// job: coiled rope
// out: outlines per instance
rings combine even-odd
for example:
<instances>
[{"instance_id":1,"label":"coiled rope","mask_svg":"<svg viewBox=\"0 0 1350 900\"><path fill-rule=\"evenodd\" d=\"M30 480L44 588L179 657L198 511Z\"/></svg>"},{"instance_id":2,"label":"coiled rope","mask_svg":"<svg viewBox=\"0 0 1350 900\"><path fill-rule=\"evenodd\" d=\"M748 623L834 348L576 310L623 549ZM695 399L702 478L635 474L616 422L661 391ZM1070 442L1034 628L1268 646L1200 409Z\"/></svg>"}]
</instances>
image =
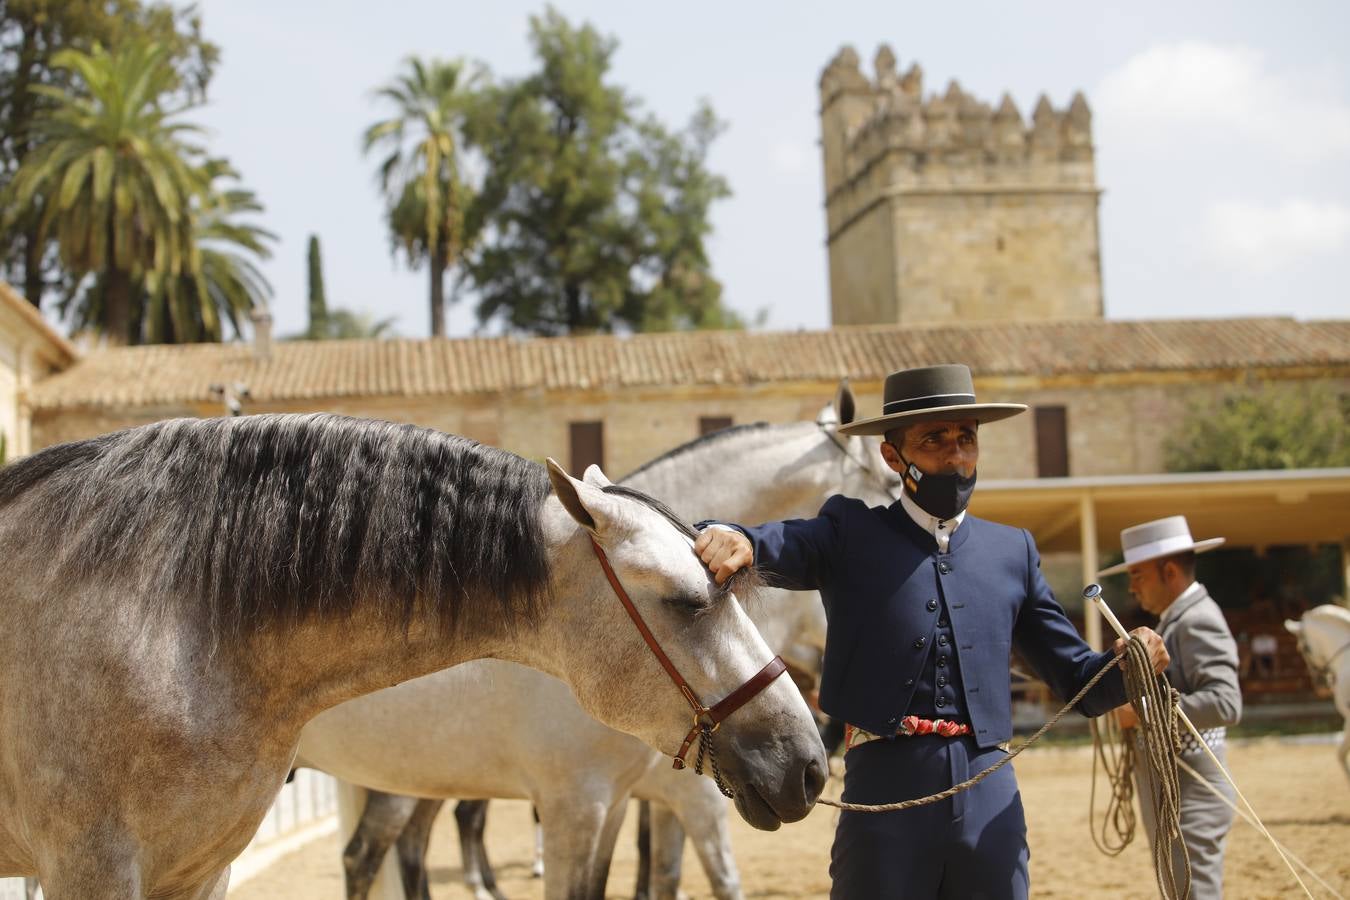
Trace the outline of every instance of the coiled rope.
<instances>
[{"instance_id":1,"label":"coiled rope","mask_svg":"<svg viewBox=\"0 0 1350 900\"><path fill-rule=\"evenodd\" d=\"M1190 894L1190 862L1180 830L1181 788L1177 768L1180 735L1175 692L1162 675L1154 674L1147 651L1137 638L1131 637L1126 646L1124 669L1126 693L1138 715L1143 756L1139 755L1130 729L1119 729L1112 715L1105 716L1103 725L1093 720L1094 753L1089 815L1094 824L1098 765L1105 770L1111 792L1099 835L1094 825L1091 835L1099 850L1111 857L1119 854L1135 837L1136 821L1133 806L1133 771L1136 765L1147 765L1154 796L1155 827L1152 849L1156 881L1163 900L1183 900ZM1174 858L1181 861L1180 867L1173 864Z\"/></svg>"}]
</instances>

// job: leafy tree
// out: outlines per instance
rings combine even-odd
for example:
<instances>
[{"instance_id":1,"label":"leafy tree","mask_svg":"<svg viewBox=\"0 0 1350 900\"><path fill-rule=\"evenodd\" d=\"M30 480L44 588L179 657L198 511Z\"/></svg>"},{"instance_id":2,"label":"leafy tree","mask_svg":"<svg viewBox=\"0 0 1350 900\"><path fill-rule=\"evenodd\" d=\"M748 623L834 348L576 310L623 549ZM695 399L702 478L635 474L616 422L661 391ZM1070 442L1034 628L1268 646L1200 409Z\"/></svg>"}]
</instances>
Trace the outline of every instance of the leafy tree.
<instances>
[{"instance_id":1,"label":"leafy tree","mask_svg":"<svg viewBox=\"0 0 1350 900\"><path fill-rule=\"evenodd\" d=\"M101 325L110 342L132 342L132 299L137 281L149 278L165 280L196 272L201 265L193 238L192 200L208 191L211 174L206 166L194 164L203 151L184 139L199 129L178 120L191 103L165 104L162 99L173 90L178 79L168 48L132 41L115 52L66 50L55 55L52 65L78 73L77 89L68 92L46 84L31 88L52 102L50 113L32 122L37 142L12 180L8 199L11 211L40 208L39 233L55 237L63 264L78 276L96 273L101 289Z\"/></svg>"},{"instance_id":2,"label":"leafy tree","mask_svg":"<svg viewBox=\"0 0 1350 900\"><path fill-rule=\"evenodd\" d=\"M730 193L724 180L706 170L707 149L722 126L705 104L683 132L669 132L620 87L605 81L617 43L588 26L574 27L554 9L531 19L531 41L540 69L529 77L487 90L470 117L466 138L482 156L484 175L477 201L468 211L466 231L477 239L467 269L480 299L477 311L481 323L500 321L510 329L545 334L597 331L740 326L741 321L721 304L721 288L709 269L704 243L710 206Z\"/></svg>"},{"instance_id":3,"label":"leafy tree","mask_svg":"<svg viewBox=\"0 0 1350 900\"><path fill-rule=\"evenodd\" d=\"M1265 384L1224 394L1216 403L1194 404L1173 438L1164 446L1168 471L1220 471L1350 466L1350 396L1338 393L1329 383L1288 385Z\"/></svg>"},{"instance_id":4,"label":"leafy tree","mask_svg":"<svg viewBox=\"0 0 1350 900\"><path fill-rule=\"evenodd\" d=\"M0 0L0 124L0 194L34 146L33 122L53 110L51 96L30 90L37 84L67 90L76 74L68 68L54 65L53 58L61 49L93 50L96 46L117 47L132 39L157 43L167 49L175 72L174 90L181 98L203 98L218 57L218 48L203 38L200 17L192 6L179 10L165 3L142 4L139 0ZM11 283L22 285L24 295L35 305L40 305L46 292L68 280L55 250L41 228L41 207L36 206L8 218L0 229L0 270Z\"/></svg>"},{"instance_id":5,"label":"leafy tree","mask_svg":"<svg viewBox=\"0 0 1350 900\"><path fill-rule=\"evenodd\" d=\"M413 267L429 263L432 336L445 336L445 272L454 264L462 248L465 209L470 193L460 171L460 137L465 115L484 76L481 70L463 61L423 60L410 56L404 72L377 92L377 97L394 105L395 114L368 127L363 136L365 153L384 152L378 171L379 185L386 198L387 216L393 248L404 252Z\"/></svg>"}]
</instances>

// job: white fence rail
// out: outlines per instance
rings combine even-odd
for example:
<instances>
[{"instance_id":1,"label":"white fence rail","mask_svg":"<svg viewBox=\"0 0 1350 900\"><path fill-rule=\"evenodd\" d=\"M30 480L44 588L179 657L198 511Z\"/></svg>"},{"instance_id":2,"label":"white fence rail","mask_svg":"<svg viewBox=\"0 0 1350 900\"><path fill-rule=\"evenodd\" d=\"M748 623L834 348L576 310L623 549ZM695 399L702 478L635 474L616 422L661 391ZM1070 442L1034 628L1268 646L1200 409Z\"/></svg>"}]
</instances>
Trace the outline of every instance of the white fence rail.
<instances>
[{"instance_id":1,"label":"white fence rail","mask_svg":"<svg viewBox=\"0 0 1350 900\"><path fill-rule=\"evenodd\" d=\"M284 786L248 847L232 865L231 886L247 880L286 853L302 844L307 840L335 829L337 824L337 791L335 779L306 768L297 771L293 782ZM0 878L0 900L26 900L23 878Z\"/></svg>"}]
</instances>

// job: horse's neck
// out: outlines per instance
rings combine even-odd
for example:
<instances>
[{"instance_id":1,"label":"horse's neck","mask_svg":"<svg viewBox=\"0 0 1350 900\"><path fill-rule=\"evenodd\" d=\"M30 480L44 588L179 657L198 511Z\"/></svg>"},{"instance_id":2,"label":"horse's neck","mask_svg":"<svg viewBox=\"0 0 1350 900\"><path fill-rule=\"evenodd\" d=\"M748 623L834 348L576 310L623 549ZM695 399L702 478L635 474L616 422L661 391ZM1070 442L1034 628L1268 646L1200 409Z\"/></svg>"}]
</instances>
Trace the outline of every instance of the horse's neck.
<instances>
[{"instance_id":1,"label":"horse's neck","mask_svg":"<svg viewBox=\"0 0 1350 900\"><path fill-rule=\"evenodd\" d=\"M261 690L261 698L272 715L300 726L320 711L357 696L433 672L484 654L473 638L450 639L438 634L434 628L414 623L406 635L401 630L358 613L346 620L309 622L295 627L272 629L254 637L245 651L246 663Z\"/></svg>"},{"instance_id":2,"label":"horse's neck","mask_svg":"<svg viewBox=\"0 0 1350 900\"><path fill-rule=\"evenodd\" d=\"M629 477L624 483L664 499L681 515L692 520L713 518L750 523L813 514L828 493L837 490L841 465L838 448L829 445L829 437L811 422L736 431L661 460Z\"/></svg>"}]
</instances>

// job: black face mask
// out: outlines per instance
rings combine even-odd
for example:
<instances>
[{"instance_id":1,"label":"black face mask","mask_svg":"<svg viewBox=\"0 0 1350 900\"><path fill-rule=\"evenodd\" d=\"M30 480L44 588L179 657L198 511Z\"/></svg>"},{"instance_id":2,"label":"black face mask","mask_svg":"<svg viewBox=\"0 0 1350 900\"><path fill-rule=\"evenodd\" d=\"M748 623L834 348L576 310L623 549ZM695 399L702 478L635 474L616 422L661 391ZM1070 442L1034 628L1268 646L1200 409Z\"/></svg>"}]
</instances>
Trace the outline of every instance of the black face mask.
<instances>
[{"instance_id":1,"label":"black face mask","mask_svg":"<svg viewBox=\"0 0 1350 900\"><path fill-rule=\"evenodd\" d=\"M903 477L904 490L922 509L939 519L952 519L967 507L976 483L977 471L967 477L955 472L947 474L925 474L912 463L905 459L899 448L892 444L905 466Z\"/></svg>"}]
</instances>

